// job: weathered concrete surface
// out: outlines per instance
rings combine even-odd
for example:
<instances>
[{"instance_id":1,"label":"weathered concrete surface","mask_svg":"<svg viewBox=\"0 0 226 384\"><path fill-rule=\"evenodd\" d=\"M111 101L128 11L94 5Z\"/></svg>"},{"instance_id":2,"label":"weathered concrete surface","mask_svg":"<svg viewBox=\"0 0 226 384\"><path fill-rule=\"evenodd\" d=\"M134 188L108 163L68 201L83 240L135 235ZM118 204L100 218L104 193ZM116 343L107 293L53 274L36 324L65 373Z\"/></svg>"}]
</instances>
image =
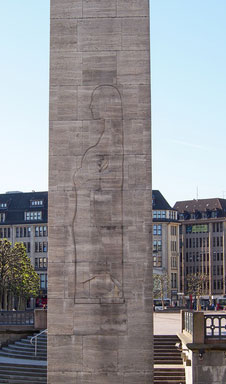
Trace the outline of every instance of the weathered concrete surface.
<instances>
[{"instance_id":1,"label":"weathered concrete surface","mask_svg":"<svg viewBox=\"0 0 226 384\"><path fill-rule=\"evenodd\" d=\"M151 221L150 116L149 32L149 0L51 0L50 115L49 219L48 355L48 383L137 384L152 382L152 294Z\"/></svg>"}]
</instances>

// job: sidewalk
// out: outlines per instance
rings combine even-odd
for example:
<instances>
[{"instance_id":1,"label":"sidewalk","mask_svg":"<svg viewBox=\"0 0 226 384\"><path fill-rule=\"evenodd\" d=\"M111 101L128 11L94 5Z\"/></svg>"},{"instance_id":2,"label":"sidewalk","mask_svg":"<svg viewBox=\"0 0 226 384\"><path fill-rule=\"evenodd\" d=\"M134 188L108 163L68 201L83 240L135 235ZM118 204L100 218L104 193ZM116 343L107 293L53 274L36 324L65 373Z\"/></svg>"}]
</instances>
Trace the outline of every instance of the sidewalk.
<instances>
[{"instance_id":1,"label":"sidewalk","mask_svg":"<svg viewBox=\"0 0 226 384\"><path fill-rule=\"evenodd\" d=\"M181 323L180 320L180 313L167 313L161 312L154 312L154 335L175 335L180 332Z\"/></svg>"}]
</instances>

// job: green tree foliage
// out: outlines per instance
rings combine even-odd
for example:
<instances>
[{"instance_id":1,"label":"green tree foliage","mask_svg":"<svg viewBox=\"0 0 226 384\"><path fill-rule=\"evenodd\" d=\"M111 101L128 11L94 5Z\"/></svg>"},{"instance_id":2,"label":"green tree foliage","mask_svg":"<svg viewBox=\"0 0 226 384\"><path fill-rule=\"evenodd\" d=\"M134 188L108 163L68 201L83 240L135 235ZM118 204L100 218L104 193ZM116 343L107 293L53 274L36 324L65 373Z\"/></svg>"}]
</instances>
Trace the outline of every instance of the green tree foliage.
<instances>
[{"instance_id":1,"label":"green tree foliage","mask_svg":"<svg viewBox=\"0 0 226 384\"><path fill-rule=\"evenodd\" d=\"M10 241L4 239L0 241L0 308L8 309L8 310L12 309L14 298L17 298L18 302L18 309L24 309L26 301L29 297L37 297L39 290L39 276L34 270L29 258L26 253L26 249L22 243L17 243L12 247Z\"/></svg>"},{"instance_id":2,"label":"green tree foliage","mask_svg":"<svg viewBox=\"0 0 226 384\"><path fill-rule=\"evenodd\" d=\"M169 280L167 272L163 272L163 274L153 274L153 294L155 299L161 299L163 308L164 308L164 297L165 299L168 295L169 291Z\"/></svg>"}]
</instances>

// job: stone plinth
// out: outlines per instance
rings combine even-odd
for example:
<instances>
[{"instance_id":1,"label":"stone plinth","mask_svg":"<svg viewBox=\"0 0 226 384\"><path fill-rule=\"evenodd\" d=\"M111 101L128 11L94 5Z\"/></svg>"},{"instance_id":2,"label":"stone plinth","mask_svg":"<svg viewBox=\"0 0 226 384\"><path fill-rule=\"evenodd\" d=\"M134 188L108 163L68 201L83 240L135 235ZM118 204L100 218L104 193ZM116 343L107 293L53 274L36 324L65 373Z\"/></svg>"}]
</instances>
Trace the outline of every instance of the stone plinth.
<instances>
[{"instance_id":1,"label":"stone plinth","mask_svg":"<svg viewBox=\"0 0 226 384\"><path fill-rule=\"evenodd\" d=\"M150 141L149 9L148 0L51 0L50 108L49 225L48 346L48 383L105 384L143 384L152 382L152 270L151 247L151 166Z\"/></svg>"}]
</instances>

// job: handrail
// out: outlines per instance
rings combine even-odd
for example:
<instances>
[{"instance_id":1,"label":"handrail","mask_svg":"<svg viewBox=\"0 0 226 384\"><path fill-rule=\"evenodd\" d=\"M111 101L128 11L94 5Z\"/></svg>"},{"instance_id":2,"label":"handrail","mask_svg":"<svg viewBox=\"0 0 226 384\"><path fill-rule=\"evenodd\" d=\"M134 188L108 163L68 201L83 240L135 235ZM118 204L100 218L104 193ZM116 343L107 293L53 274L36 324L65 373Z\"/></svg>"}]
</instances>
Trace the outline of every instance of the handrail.
<instances>
[{"instance_id":1,"label":"handrail","mask_svg":"<svg viewBox=\"0 0 226 384\"><path fill-rule=\"evenodd\" d=\"M33 341L35 338L35 358L37 355L37 340L40 335L44 333L48 333L48 329L46 329L42 331L38 334L32 337L30 341L31 345L33 345Z\"/></svg>"}]
</instances>

